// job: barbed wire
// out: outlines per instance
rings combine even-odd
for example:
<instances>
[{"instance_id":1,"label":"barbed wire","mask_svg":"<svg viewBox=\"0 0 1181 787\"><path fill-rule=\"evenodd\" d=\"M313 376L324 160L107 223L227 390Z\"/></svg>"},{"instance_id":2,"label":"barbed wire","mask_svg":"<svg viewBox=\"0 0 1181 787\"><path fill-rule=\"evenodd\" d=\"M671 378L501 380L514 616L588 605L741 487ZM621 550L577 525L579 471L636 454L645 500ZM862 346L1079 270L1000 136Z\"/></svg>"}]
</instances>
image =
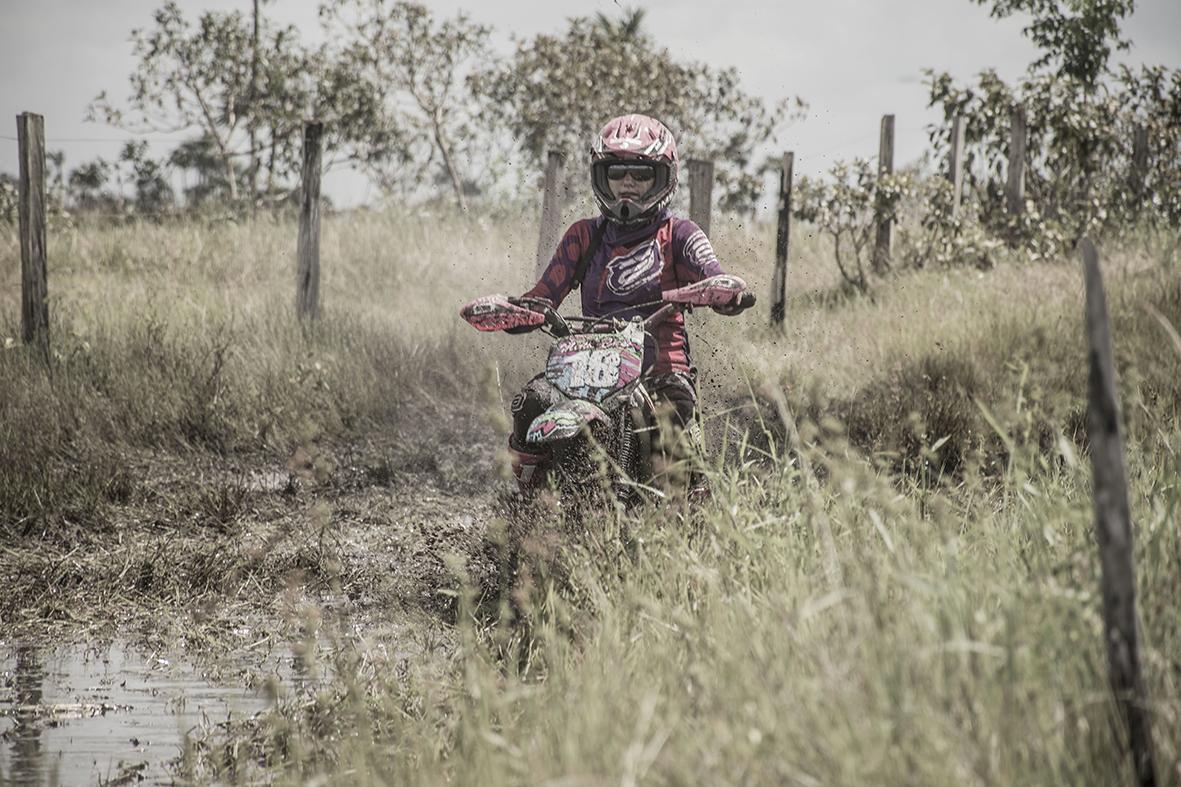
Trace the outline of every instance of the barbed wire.
<instances>
[{"instance_id":1,"label":"barbed wire","mask_svg":"<svg viewBox=\"0 0 1181 787\"><path fill-rule=\"evenodd\" d=\"M133 141L166 141L181 142L193 140L192 136L186 137L151 135L133 135L124 137L46 137L45 142L94 142L123 143ZM818 151L808 151L809 155L818 156L827 154L856 143L871 140L878 135L874 132L867 132ZM924 126L897 128L895 133L907 133L924 132L928 129ZM18 141L18 137L0 134L0 139L12 141Z\"/></svg>"},{"instance_id":2,"label":"barbed wire","mask_svg":"<svg viewBox=\"0 0 1181 787\"><path fill-rule=\"evenodd\" d=\"M99 142L122 143L137 141L167 141L178 142L189 141L195 137L154 136L156 135L139 135L120 138L112 137L49 137L45 138L45 143L77 142ZM16 136L0 135L0 139L18 141Z\"/></svg>"},{"instance_id":3,"label":"barbed wire","mask_svg":"<svg viewBox=\"0 0 1181 787\"><path fill-rule=\"evenodd\" d=\"M46 211L50 219L66 219L74 221L84 221L91 218L112 219L133 219L151 217L164 217L182 219L205 219L209 221L233 221L245 217L249 212L248 208L241 212L223 209L218 213L199 208L187 209L143 209L131 208L124 211L114 210L74 209Z\"/></svg>"}]
</instances>

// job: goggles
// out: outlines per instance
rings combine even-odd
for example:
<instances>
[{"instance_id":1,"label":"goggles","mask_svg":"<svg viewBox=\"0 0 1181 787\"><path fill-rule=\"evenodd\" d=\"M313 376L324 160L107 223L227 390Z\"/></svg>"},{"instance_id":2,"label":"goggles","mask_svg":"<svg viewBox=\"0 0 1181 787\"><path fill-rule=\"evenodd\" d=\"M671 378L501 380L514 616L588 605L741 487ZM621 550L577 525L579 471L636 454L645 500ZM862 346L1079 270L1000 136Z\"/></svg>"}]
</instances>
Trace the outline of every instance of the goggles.
<instances>
[{"instance_id":1,"label":"goggles","mask_svg":"<svg viewBox=\"0 0 1181 787\"><path fill-rule=\"evenodd\" d=\"M649 182L655 179L656 171L654 165L641 163L613 163L606 166L606 177L612 181L620 181L630 174L635 181L643 183Z\"/></svg>"}]
</instances>

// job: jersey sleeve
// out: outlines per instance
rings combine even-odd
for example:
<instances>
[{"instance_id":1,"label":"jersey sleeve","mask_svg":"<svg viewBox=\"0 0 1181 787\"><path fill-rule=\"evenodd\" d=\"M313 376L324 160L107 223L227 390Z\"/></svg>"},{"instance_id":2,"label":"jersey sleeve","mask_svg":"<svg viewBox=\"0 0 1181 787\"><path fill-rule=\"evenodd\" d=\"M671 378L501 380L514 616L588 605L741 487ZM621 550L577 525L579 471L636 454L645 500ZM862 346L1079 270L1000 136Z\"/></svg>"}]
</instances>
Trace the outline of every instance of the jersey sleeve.
<instances>
[{"instance_id":1,"label":"jersey sleeve","mask_svg":"<svg viewBox=\"0 0 1181 787\"><path fill-rule=\"evenodd\" d=\"M590 242L590 221L585 219L576 222L568 228L560 241L554 254L538 282L521 297L544 298L557 308L572 290L576 270L580 257Z\"/></svg>"},{"instance_id":2,"label":"jersey sleeve","mask_svg":"<svg viewBox=\"0 0 1181 787\"><path fill-rule=\"evenodd\" d=\"M686 219L678 219L673 229L672 245L674 260L678 275L678 280L691 283L716 275L724 274L711 243L703 230L693 221Z\"/></svg>"}]
</instances>

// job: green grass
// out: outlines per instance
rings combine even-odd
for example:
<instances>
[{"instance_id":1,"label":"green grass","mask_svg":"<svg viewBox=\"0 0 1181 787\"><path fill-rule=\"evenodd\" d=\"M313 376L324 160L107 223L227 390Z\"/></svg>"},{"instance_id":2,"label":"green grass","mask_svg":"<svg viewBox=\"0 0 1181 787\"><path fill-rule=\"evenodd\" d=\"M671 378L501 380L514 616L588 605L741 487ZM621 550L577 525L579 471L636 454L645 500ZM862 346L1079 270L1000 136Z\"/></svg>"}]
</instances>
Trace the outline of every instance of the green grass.
<instances>
[{"instance_id":1,"label":"green grass","mask_svg":"<svg viewBox=\"0 0 1181 787\"><path fill-rule=\"evenodd\" d=\"M578 533L539 532L537 570L510 623L466 590L454 649L432 660L396 655L397 643L367 642L324 622L328 682L282 695L272 712L196 739L182 767L195 779L416 783L1114 784L1130 780L1111 726L1083 429L1085 378L1080 271L1073 259L1030 266L1011 259L989 273L955 269L900 272L863 299L843 294L823 243L800 227L793 250L787 330L771 331L761 310L737 320L696 312L690 319L713 443L716 502L689 516L668 507L594 519ZM6 543L69 541L79 530L100 536L112 512L131 506L187 511L209 527L200 544L212 572L179 559L174 570L202 583L238 564L216 550L216 538L239 536L245 504L231 487L189 490L184 504L158 500L142 469L154 456L196 463L210 457L283 464L315 444L354 444L382 434L397 446L375 471L388 481L458 444L484 456L501 444L507 399L542 361L541 338L479 335L458 321L457 306L478 294L522 291L530 283L536 237L529 217L432 217L380 213L329 217L323 230L323 321L303 328L292 319L295 226L288 221L80 228L50 234L53 361L50 374L19 346L0 352L0 514ZM1127 431L1145 668L1163 780L1177 782L1181 760L1179 471L1181 358L1149 306L1181 327L1181 281L1172 236L1144 237L1102 249ZM713 234L723 263L765 294L770 280L773 228L720 221ZM11 230L0 234L0 340L19 333L19 256ZM476 492L499 482L493 463L470 463L444 481ZM788 450L787 411L798 415L800 440ZM311 557L322 583L332 584L331 567Z\"/></svg>"}]
</instances>

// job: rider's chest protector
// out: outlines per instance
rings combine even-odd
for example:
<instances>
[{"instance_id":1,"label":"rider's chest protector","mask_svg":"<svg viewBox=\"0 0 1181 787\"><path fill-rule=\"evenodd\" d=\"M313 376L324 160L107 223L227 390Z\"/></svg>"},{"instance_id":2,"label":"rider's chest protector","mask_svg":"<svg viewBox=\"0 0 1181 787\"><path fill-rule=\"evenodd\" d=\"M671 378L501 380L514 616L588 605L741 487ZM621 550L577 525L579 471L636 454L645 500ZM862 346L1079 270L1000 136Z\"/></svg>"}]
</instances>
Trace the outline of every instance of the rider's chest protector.
<instances>
[{"instance_id":1,"label":"rider's chest protector","mask_svg":"<svg viewBox=\"0 0 1181 787\"><path fill-rule=\"evenodd\" d=\"M588 267L581 294L583 313L592 316L611 314L627 317L635 315L647 316L657 309L662 290L677 288L673 244L673 218L661 222L649 234L636 237L623 234L613 239L610 232ZM640 304L652 304L645 308Z\"/></svg>"},{"instance_id":2,"label":"rider's chest protector","mask_svg":"<svg viewBox=\"0 0 1181 787\"><path fill-rule=\"evenodd\" d=\"M674 218L659 222L654 231L636 237L626 235L613 239L608 235L588 267L581 293L583 313L592 316L611 314L625 318L636 316L647 317L659 308L662 292L681 286L675 266ZM645 342L644 369L655 373L689 370L688 342L683 315L677 312L653 328Z\"/></svg>"}]
</instances>

